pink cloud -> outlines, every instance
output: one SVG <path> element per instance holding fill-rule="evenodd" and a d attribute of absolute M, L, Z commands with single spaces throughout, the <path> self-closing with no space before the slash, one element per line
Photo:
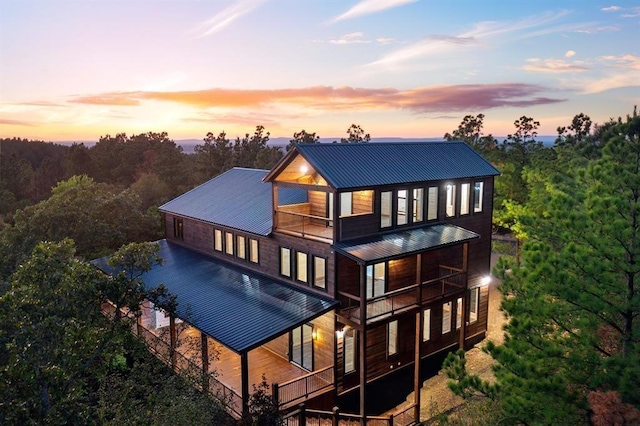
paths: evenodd
<path fill-rule="evenodd" d="M 0 119 L 0 125 L 8 125 L 23 126 L 34 127 L 37 125 L 31 122 L 20 120 L 4 119 Z"/>

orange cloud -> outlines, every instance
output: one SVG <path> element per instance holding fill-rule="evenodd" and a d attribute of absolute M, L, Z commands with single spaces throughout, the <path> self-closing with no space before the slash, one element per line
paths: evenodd
<path fill-rule="evenodd" d="M 358 110 L 381 109 L 389 110 L 406 109 L 416 112 L 440 112 L 485 109 L 500 107 L 523 107 L 535 105 L 563 102 L 563 99 L 534 96 L 548 89 L 542 86 L 517 83 L 503 83 L 501 84 L 489 84 L 434 86 L 403 90 L 388 88 L 373 89 L 344 86 L 340 87 L 320 86 L 301 88 L 262 90 L 223 89 L 219 88 L 194 91 L 166 92 L 116 92 L 75 98 L 71 102 L 95 105 L 137 106 L 143 101 L 153 101 L 172 102 L 200 108 L 256 108 L 274 104 L 284 104 L 315 109 L 327 109 Z"/>
<path fill-rule="evenodd" d="M 0 125 L 7 125 L 24 126 L 33 127 L 37 125 L 31 122 L 20 120 L 4 119 L 0 119 Z"/>

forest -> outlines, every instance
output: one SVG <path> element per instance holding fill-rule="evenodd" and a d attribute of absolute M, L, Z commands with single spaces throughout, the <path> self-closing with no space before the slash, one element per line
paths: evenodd
<path fill-rule="evenodd" d="M 208 133 L 189 156 L 164 132 L 101 137 L 93 147 L 11 139 L 0 139 L 0 346 L 0 424 L 142 424 L 225 424 L 224 402 L 197 394 L 187 378 L 176 376 L 149 355 L 129 333 L 125 318 L 105 318 L 99 307 L 107 299 L 135 309 L 145 297 L 163 303 L 171 299 L 162 289 L 144 290 L 138 276 L 156 262 L 161 262 L 147 243 L 163 237 L 158 205 L 235 166 L 270 169 L 285 154 L 281 148 L 268 145 L 269 132 L 257 125 L 254 133 L 231 141 L 225 133 Z M 502 171 L 494 186 L 494 232 L 512 234 L 518 245 L 513 255 L 501 258 L 494 273 L 502 279 L 503 309 L 508 318 L 505 344 L 485 347 L 495 360 L 495 381 L 485 382 L 467 373 L 463 351 L 449 356 L 445 364 L 452 392 L 482 402 L 474 418 L 482 424 L 637 424 L 640 420 L 640 297 L 638 289 L 640 265 L 640 119 L 635 108 L 629 115 L 597 124 L 584 114 L 577 114 L 567 126 L 558 128 L 555 144 L 549 148 L 537 140 L 540 123 L 527 115 L 514 120 L 514 131 L 501 141 L 483 133 L 484 114 L 469 115 L 443 139 L 465 141 Z M 256 388 L 251 420 L 246 424 L 278 424 L 262 389 Z M 117 252 L 113 259 L 127 273 L 108 282 L 86 261 Z M 368 142 L 371 136 L 354 123 L 340 142 Z M 320 136 L 303 130 L 294 134 L 286 151 L 297 143 L 317 143 Z"/>

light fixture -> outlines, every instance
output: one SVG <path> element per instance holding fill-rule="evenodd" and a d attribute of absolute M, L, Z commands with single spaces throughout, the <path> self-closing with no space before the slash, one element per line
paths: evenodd
<path fill-rule="evenodd" d="M 344 337 L 344 329 L 340 329 L 336 331 L 336 337 L 340 339 Z"/>
<path fill-rule="evenodd" d="M 307 165 L 304 164 L 300 166 L 300 172 L 304 174 L 306 174 L 308 172 L 308 168 Z"/>
<path fill-rule="evenodd" d="M 313 328 L 312 334 L 312 338 L 313 340 L 317 340 L 318 336 L 318 331 L 314 329 Z"/>
<path fill-rule="evenodd" d="M 483 285 L 488 285 L 490 283 L 491 279 L 492 278 L 488 275 L 487 275 L 483 277 L 482 276 L 481 283 Z"/>

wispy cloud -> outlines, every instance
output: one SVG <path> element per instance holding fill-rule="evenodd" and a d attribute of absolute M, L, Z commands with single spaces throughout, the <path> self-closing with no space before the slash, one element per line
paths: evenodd
<path fill-rule="evenodd" d="M 364 33 L 360 32 L 354 32 L 352 33 L 346 34 L 334 39 L 329 40 L 329 43 L 334 44 L 342 45 L 351 44 L 367 44 L 372 42 L 364 38 Z"/>
<path fill-rule="evenodd" d="M 479 110 L 500 107 L 520 107 L 561 102 L 565 99 L 544 97 L 539 95 L 549 89 L 542 86 L 516 83 L 504 83 L 502 84 L 485 84 L 434 86 L 402 90 L 391 88 L 370 88 L 318 86 L 311 87 L 264 90 L 213 89 L 194 91 L 170 92 L 129 92 L 111 93 L 79 97 L 72 101 L 79 103 L 96 104 L 94 98 L 104 103 L 108 99 L 115 105 L 133 105 L 146 100 L 171 102 L 199 108 L 264 108 L 279 104 L 315 109 L 338 110 L 409 110 L 416 113 L 461 111 L 474 109 Z"/>
<path fill-rule="evenodd" d="M 567 58 L 570 58 L 576 55 L 576 52 L 572 50 L 568 50 L 565 54 L 564 56 Z"/>
<path fill-rule="evenodd" d="M 594 34 L 602 32 L 616 32 L 621 30 L 618 26 L 584 26 L 582 27 L 577 29 L 573 32 L 579 33 L 590 34 Z"/>
<path fill-rule="evenodd" d="M 604 12 L 613 12 L 618 11 L 622 9 L 620 6 L 612 5 L 612 6 L 601 8 L 600 10 Z"/>
<path fill-rule="evenodd" d="M 20 120 L 6 119 L 0 119 L 0 125 L 4 125 L 21 126 L 35 127 L 37 125 L 33 123 L 32 122 Z"/>
<path fill-rule="evenodd" d="M 264 3 L 266 0 L 240 0 L 218 13 L 208 20 L 197 25 L 191 32 L 197 38 L 205 37 L 220 31 L 231 24 L 242 16 L 254 10 Z"/>
<path fill-rule="evenodd" d="M 626 11 L 626 13 L 621 14 L 620 17 L 625 18 L 634 18 L 640 16 L 640 6 L 631 7 L 612 6 L 599 9 L 604 12 L 619 12 Z"/>
<path fill-rule="evenodd" d="M 598 93 L 613 89 L 625 87 L 640 87 L 640 80 L 638 77 L 640 74 L 640 56 L 628 54 L 616 56 L 604 56 L 597 58 L 597 63 L 600 67 L 599 71 L 599 75 L 595 78 L 580 80 L 573 82 L 585 93 Z"/>
<path fill-rule="evenodd" d="M 524 70 L 536 72 L 551 73 L 563 73 L 584 72 L 590 68 L 578 63 L 571 63 L 561 59 L 555 59 L 549 58 L 547 59 L 531 58 L 527 60 L 528 64 L 522 67 Z M 571 55 L 567 57 L 574 56 Z"/>
<path fill-rule="evenodd" d="M 379 12 L 408 4 L 417 2 L 419 0 L 362 0 L 345 12 L 331 19 L 328 23 L 333 23 Z"/>

